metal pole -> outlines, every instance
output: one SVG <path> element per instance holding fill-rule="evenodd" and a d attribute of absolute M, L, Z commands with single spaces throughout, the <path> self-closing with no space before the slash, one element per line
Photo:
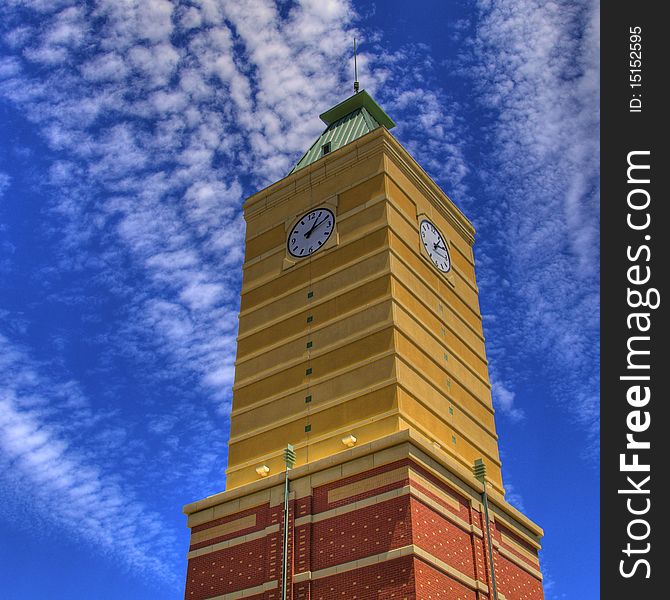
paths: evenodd
<path fill-rule="evenodd" d="M 483 487 L 483 491 L 482 498 L 484 507 L 484 511 L 488 548 L 490 567 L 491 586 L 492 588 L 494 600 L 498 600 L 497 588 L 496 584 L 494 564 L 489 519 L 488 502 L 486 480 L 486 466 L 483 459 L 479 458 L 475 460 L 473 467 L 473 471 L 476 479 L 482 483 Z"/>
<path fill-rule="evenodd" d="M 491 536 L 490 529 L 486 483 L 484 479 L 483 484 L 483 500 L 485 515 L 488 546 L 491 576 L 491 580 L 494 600 L 498 600 L 493 557 Z"/>
<path fill-rule="evenodd" d="M 283 543 L 282 570 L 282 600 L 287 600 L 287 581 L 288 559 L 288 543 L 289 503 L 289 470 L 295 465 L 296 459 L 295 451 L 293 445 L 288 444 L 284 451 L 285 471 L 284 496 L 284 520 Z"/>
<path fill-rule="evenodd" d="M 357 51 L 356 40 L 354 37 L 354 60 L 355 74 L 354 89 L 354 93 L 358 93 L 359 91 L 359 85 L 357 71 Z"/>
<path fill-rule="evenodd" d="M 287 600 L 287 580 L 288 558 L 288 522 L 289 516 L 288 512 L 289 508 L 289 479 L 288 475 L 289 469 L 287 464 L 285 472 L 284 501 L 284 520 L 283 543 L 283 561 L 282 584 L 282 600 Z"/>

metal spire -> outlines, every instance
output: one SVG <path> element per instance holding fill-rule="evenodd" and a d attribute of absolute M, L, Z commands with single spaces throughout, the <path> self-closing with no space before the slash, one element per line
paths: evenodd
<path fill-rule="evenodd" d="M 354 89 L 354 93 L 358 93 L 359 91 L 359 86 L 357 70 L 357 53 L 356 38 L 354 38 L 354 60 L 355 74 Z"/>

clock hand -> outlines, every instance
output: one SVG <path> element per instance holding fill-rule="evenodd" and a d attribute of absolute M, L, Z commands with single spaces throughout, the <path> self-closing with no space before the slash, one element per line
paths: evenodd
<path fill-rule="evenodd" d="M 304 236 L 306 238 L 310 236 L 313 230 L 314 230 L 318 223 L 318 221 L 315 221 L 315 222 L 310 229 L 310 230 L 305 233 Z"/>
<path fill-rule="evenodd" d="M 328 219 L 328 215 L 320 221 L 314 224 L 310 230 L 305 234 L 304 238 L 309 238 L 314 230 L 319 226 L 325 221 Z"/>

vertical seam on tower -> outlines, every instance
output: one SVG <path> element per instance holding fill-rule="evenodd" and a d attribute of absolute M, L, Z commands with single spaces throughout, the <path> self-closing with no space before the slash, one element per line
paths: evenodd
<path fill-rule="evenodd" d="M 306 434 L 307 442 L 305 446 L 306 460 L 307 464 L 309 461 L 309 443 L 311 431 L 307 431 L 307 425 L 311 425 L 310 414 L 311 402 L 306 403 L 306 415 L 304 427 L 304 433 Z M 313 293 L 312 284 L 312 256 L 310 255 L 308 259 L 309 260 L 308 269 L 308 290 Z M 312 378 L 312 373 L 308 374 L 307 389 L 307 395 L 312 396 L 311 382 Z M 312 365 L 311 360 L 312 348 L 307 348 L 307 360 L 308 368 L 311 369 Z M 311 341 L 311 336 L 312 322 L 307 323 L 307 337 L 306 342 Z M 308 300 L 309 315 L 311 314 L 311 310 L 313 295 Z"/>

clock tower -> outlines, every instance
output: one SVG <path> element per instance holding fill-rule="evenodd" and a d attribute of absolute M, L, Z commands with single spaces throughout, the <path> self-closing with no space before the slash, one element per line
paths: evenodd
<path fill-rule="evenodd" d="M 543 530 L 505 501 L 473 259 L 474 228 L 391 134 L 394 123 L 366 91 L 361 91 L 320 115 L 327 127 L 286 177 L 247 199 L 243 207 L 247 226 L 226 490 L 184 507 L 191 533 L 185 598 L 190 599 L 316 600 L 398 598 L 537 600 L 543 598 L 538 553 Z"/>

